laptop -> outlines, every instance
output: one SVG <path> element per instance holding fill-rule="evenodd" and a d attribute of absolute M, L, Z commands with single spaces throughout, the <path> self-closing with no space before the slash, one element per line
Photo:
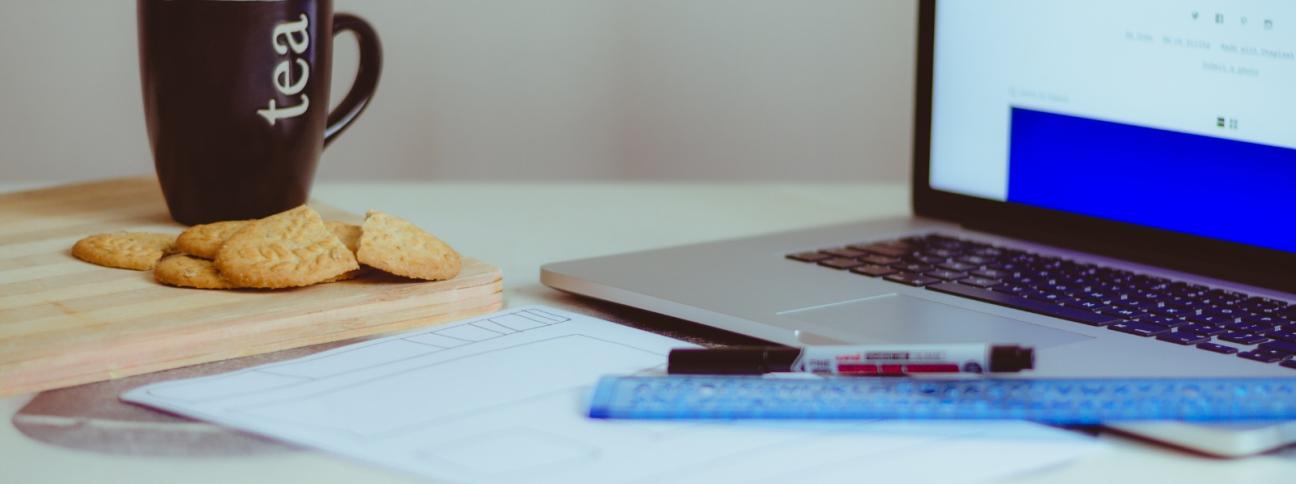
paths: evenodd
<path fill-rule="evenodd" d="M 1296 3 L 1285 0 L 1179 2 L 1175 0 L 925 0 L 919 6 L 912 192 L 913 216 L 550 264 L 542 268 L 542 282 L 559 290 L 639 308 L 787 345 L 862 343 L 1017 343 L 1037 348 L 1037 377 L 1296 377 L 1296 88 Z M 1199 425 L 1170 423 L 1112 425 L 1119 430 L 1214 455 L 1235 456 L 1255 453 L 1296 441 L 1296 423 Z"/>

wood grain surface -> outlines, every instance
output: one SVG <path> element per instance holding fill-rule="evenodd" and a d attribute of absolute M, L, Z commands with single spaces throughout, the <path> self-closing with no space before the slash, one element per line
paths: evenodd
<path fill-rule="evenodd" d="M 461 275 L 450 281 L 420 282 L 374 273 L 356 280 L 290 290 L 268 291 L 251 290 L 215 291 L 168 287 L 154 283 L 151 272 L 103 268 L 74 259 L 69 252 L 75 241 L 90 234 L 128 230 L 178 233 L 184 228 L 170 220 L 157 182 L 149 177 L 76 184 L 0 196 L 0 395 L 11 395 L 98 381 L 177 367 L 428 325 L 495 311 L 503 306 L 501 270 L 481 261 L 465 258 Z M 312 202 L 325 219 L 358 222 L 358 216 Z"/>

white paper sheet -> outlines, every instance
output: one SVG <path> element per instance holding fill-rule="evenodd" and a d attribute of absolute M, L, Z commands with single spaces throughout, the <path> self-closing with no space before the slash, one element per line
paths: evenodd
<path fill-rule="evenodd" d="M 1090 438 L 1030 423 L 860 421 L 807 423 L 598 421 L 584 418 L 589 388 L 602 375 L 662 371 L 669 348 L 691 345 L 674 339 L 551 308 L 532 306 L 360 343 L 302 358 L 208 377 L 154 384 L 126 392 L 121 399 L 429 477 L 456 482 L 700 482 L 780 483 L 830 480 L 971 483 L 1064 462 L 1098 447 Z"/>

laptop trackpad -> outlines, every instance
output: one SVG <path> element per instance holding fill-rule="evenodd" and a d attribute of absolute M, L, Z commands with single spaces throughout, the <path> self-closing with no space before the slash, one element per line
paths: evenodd
<path fill-rule="evenodd" d="M 784 316 L 812 324 L 816 327 L 825 329 L 823 336 L 830 338 L 864 342 L 917 343 L 1015 343 L 1043 348 L 1087 340 L 1092 337 L 1021 321 L 965 309 L 906 295 L 890 294 L 872 298 L 826 306 L 783 312 Z"/>

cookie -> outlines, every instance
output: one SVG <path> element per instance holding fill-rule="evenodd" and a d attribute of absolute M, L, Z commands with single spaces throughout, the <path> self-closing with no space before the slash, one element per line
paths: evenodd
<path fill-rule="evenodd" d="M 193 226 L 181 233 L 176 240 L 176 247 L 180 252 L 204 259 L 214 259 L 220 248 L 229 237 L 252 221 L 246 220 L 225 221 Z"/>
<path fill-rule="evenodd" d="M 159 262 L 154 270 L 154 278 L 160 283 L 173 286 L 203 289 L 231 289 L 237 287 L 223 278 L 212 261 L 183 254 L 167 256 Z"/>
<path fill-rule="evenodd" d="M 392 274 L 410 278 L 430 280 L 443 280 L 455 277 L 460 272 L 461 262 L 459 254 L 441 240 L 403 219 L 377 211 L 369 211 L 366 217 L 362 230 L 357 258 L 361 263 Z"/>
<path fill-rule="evenodd" d="M 137 270 L 151 270 L 163 256 L 174 250 L 175 236 L 166 234 L 121 232 L 117 233 L 93 235 L 79 240 L 72 249 L 72 255 L 84 261 L 103 266 L 117 268 Z"/>
<path fill-rule="evenodd" d="M 220 249 L 215 259 L 215 267 L 225 279 L 240 287 L 261 288 L 281 288 L 305 286 L 326 281 L 350 271 L 360 269 L 355 256 L 324 224 L 317 212 L 305 206 L 299 207 L 249 223 L 230 237 Z"/>
<path fill-rule="evenodd" d="M 344 222 L 332 221 L 326 221 L 325 224 L 332 233 L 349 249 L 354 253 L 358 251 L 358 247 L 362 232 L 361 226 Z"/>

